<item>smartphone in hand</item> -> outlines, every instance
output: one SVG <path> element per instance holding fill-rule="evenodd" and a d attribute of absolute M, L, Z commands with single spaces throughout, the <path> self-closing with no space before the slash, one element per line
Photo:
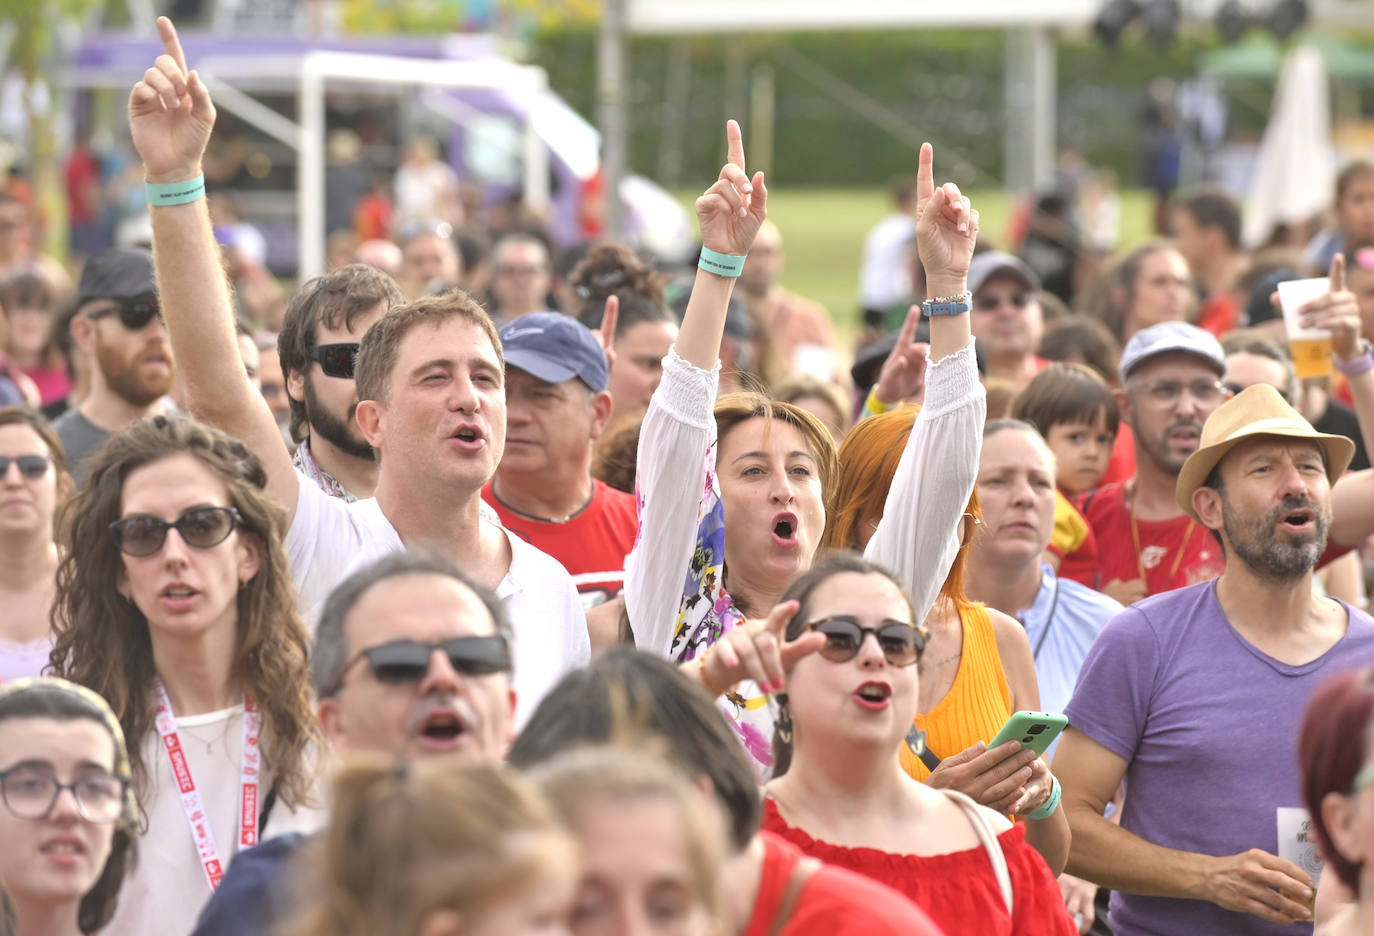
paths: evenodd
<path fill-rule="evenodd" d="M 1043 756 L 1046 750 L 1068 724 L 1067 718 L 1061 714 L 1027 711 L 1014 712 L 993 739 L 988 742 L 987 749 L 991 749 L 1012 740 L 1020 741 L 1024 749 L 1028 747 L 1034 750 L 1037 756 Z"/>

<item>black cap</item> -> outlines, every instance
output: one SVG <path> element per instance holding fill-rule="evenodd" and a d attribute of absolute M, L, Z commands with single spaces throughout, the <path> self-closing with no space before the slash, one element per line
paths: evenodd
<path fill-rule="evenodd" d="M 77 302 L 78 307 L 92 300 L 123 300 L 154 294 L 156 289 L 152 254 L 146 250 L 131 248 L 110 248 L 97 253 L 87 260 L 80 279 Z"/>

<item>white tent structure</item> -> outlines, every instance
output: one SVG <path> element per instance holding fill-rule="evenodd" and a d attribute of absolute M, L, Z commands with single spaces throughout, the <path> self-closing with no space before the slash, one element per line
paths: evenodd
<path fill-rule="evenodd" d="M 1280 75 L 1269 119 L 1259 149 L 1257 165 L 1245 214 L 1244 242 L 1253 248 L 1262 245 L 1276 225 L 1305 222 L 1328 208 L 1337 172 L 1337 157 L 1332 144 L 1330 86 L 1321 52 L 1307 45 L 1291 52 Z"/>

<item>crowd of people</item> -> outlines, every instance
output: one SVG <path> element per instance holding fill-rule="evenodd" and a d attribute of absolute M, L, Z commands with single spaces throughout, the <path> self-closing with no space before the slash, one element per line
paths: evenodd
<path fill-rule="evenodd" d="M 1240 208 L 1220 192 L 1187 193 L 1173 206 L 1173 235 L 1109 259 L 1048 250 L 1043 218 L 1019 256 L 981 242 L 979 212 L 952 182 L 938 185 L 931 146 L 865 246 L 863 335 L 846 349 L 827 310 L 781 286 L 783 240 L 732 120 L 721 174 L 697 201 L 700 262 L 685 274 L 611 242 L 558 251 L 528 218 L 490 243 L 461 224 L 461 188 L 429 145 L 409 149 L 392 193 L 360 194 L 370 238 L 331 237 L 332 270 L 267 303 L 222 247 L 233 204 L 204 197 L 215 105 L 167 19 L 158 20 L 164 50 L 129 95 L 129 129 L 146 185 L 151 249 L 102 246 L 88 208 L 73 214 L 73 244 L 92 247 L 73 283 L 25 250 L 7 225 L 19 202 L 0 206 L 0 598 L 0 934 L 96 934 L 528 934 L 1066 936 L 1076 933 L 1362 934 L 1374 929 L 1374 637 L 1360 552 L 1374 531 L 1374 275 L 1373 164 L 1342 172 L 1333 229 L 1295 257 L 1240 249 Z M 1298 378 L 1272 297 L 1277 282 L 1323 272 L 1330 282 L 1300 310 L 1304 326 L 1329 330 L 1335 378 Z M 1016 712 L 1065 714 L 1063 735 L 992 743 Z"/>

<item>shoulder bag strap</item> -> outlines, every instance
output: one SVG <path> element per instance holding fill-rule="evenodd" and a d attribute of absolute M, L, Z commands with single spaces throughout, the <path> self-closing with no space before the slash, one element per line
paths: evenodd
<path fill-rule="evenodd" d="M 808 880 L 823 865 L 819 860 L 809 856 L 803 856 L 794 867 L 785 886 L 784 892 L 773 920 L 770 936 L 780 936 L 783 930 L 794 912 L 802 890 Z"/>
<path fill-rule="evenodd" d="M 966 795 L 951 789 L 941 790 L 961 808 L 989 857 L 997 883 L 1002 894 L 1009 916 L 1013 915 L 1014 901 L 1013 890 L 1006 859 L 996 835 L 974 801 Z"/>

